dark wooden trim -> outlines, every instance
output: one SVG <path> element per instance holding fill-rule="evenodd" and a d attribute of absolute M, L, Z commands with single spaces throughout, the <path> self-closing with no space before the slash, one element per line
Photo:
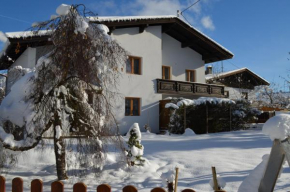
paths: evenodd
<path fill-rule="evenodd" d="M 150 25 L 147 24 L 145 25 L 141 25 L 139 28 L 139 33 L 143 33 L 145 29 Z"/>
<path fill-rule="evenodd" d="M 218 97 L 223 98 L 225 97 L 224 92 L 224 86 L 215 85 L 209 84 L 197 83 L 193 82 L 168 80 L 161 79 L 157 79 L 157 93 L 171 94 L 180 95 L 186 95 L 184 94 L 201 96 L 214 97 Z"/>

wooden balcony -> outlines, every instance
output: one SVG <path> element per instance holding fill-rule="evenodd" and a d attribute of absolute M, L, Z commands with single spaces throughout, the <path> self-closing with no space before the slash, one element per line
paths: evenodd
<path fill-rule="evenodd" d="M 222 98 L 226 97 L 224 93 L 224 86 L 215 85 L 209 84 L 205 84 L 192 82 L 178 81 L 171 80 L 157 79 L 157 93 L 171 94 L 186 95 L 192 95 L 210 97 L 218 97 Z"/>

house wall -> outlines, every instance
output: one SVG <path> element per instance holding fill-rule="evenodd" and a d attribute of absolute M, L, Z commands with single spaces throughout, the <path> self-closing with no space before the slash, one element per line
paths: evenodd
<path fill-rule="evenodd" d="M 118 103 L 116 111 L 117 119 L 120 124 L 120 130 L 122 134 L 126 133 L 132 124 L 136 122 L 139 123 L 140 129 L 144 131 L 144 125 L 148 123 L 153 132 L 159 132 L 159 102 L 162 98 L 162 94 L 156 94 L 156 78 L 161 78 L 162 50 L 161 52 L 162 39 L 161 26 L 153 26 L 145 29 L 144 33 L 139 33 L 139 28 L 130 28 L 113 30 L 112 37 L 124 48 L 129 52 L 129 55 L 141 57 L 142 58 L 141 67 L 141 75 L 127 74 L 125 68 L 123 69 L 119 92 L 120 92 L 122 97 L 115 103 Z M 140 116 L 125 116 L 125 97 L 136 97 L 141 98 L 141 109 Z"/>
<path fill-rule="evenodd" d="M 241 99 L 242 97 L 242 92 L 247 92 L 249 96 L 249 92 L 253 91 L 250 89 L 235 88 L 229 87 L 225 87 L 225 91 L 229 91 L 229 99 Z"/>
<path fill-rule="evenodd" d="M 195 51 L 189 48 L 183 48 L 181 47 L 181 43 L 168 35 L 164 33 L 162 35 L 162 65 L 169 66 L 171 67 L 171 79 L 174 80 L 182 81 L 186 81 L 186 77 L 185 70 L 188 69 L 192 70 L 196 70 L 196 82 L 203 83 L 205 83 L 204 61 L 202 59 L 202 55 L 201 55 Z"/>
<path fill-rule="evenodd" d="M 28 47 L 18 59 L 13 63 L 11 67 L 18 66 L 22 66 L 24 68 L 33 68 L 35 66 L 36 60 L 35 62 L 36 54 L 36 48 L 32 48 Z"/>

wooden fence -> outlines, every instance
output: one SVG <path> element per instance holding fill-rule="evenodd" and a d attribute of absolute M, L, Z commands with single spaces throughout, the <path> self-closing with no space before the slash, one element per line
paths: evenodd
<path fill-rule="evenodd" d="M 21 178 L 17 177 L 12 180 L 12 192 L 23 192 L 23 181 Z M 43 183 L 40 179 L 36 179 L 31 182 L 31 192 L 43 192 Z M 51 184 L 51 192 L 64 192 L 64 184 L 60 181 L 56 181 Z M 83 183 L 75 183 L 73 187 L 73 192 L 87 192 L 87 186 Z M 111 192 L 111 189 L 110 185 L 106 184 L 102 184 L 97 187 L 96 192 Z M 121 190 L 124 192 L 138 192 L 137 188 L 131 185 L 127 185 Z M 0 176 L 0 192 L 5 192 L 5 187 L 6 179 L 2 176 Z M 153 192 L 166 192 L 166 190 L 162 188 L 158 187 L 155 188 L 150 191 Z M 191 189 L 185 189 L 181 192 L 195 192 L 195 190 Z M 222 190 L 218 190 L 220 191 L 215 191 L 218 192 L 226 192 Z"/>

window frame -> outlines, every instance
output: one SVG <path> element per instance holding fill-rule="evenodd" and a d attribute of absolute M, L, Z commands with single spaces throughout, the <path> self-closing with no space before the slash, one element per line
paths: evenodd
<path fill-rule="evenodd" d="M 167 80 L 171 80 L 171 75 L 172 71 L 171 70 L 171 66 L 168 66 L 162 65 L 162 79 Z M 168 68 L 169 70 L 169 79 L 165 79 L 165 68 Z"/>
<path fill-rule="evenodd" d="M 196 82 L 196 70 L 188 69 L 186 69 L 186 81 L 191 82 Z M 190 73 L 191 72 L 193 72 L 194 75 L 192 76 L 194 76 L 193 81 L 190 81 L 191 78 Z"/>
<path fill-rule="evenodd" d="M 142 75 L 142 68 L 141 70 L 142 66 L 142 57 L 134 56 L 130 55 L 129 54 L 128 59 L 130 62 L 131 68 L 131 72 L 128 72 L 127 69 L 127 64 L 126 67 L 126 72 L 127 74 L 138 75 Z M 134 73 L 134 59 L 138 59 L 139 61 L 139 73 Z"/>
<path fill-rule="evenodd" d="M 137 97 L 125 97 L 125 116 L 141 116 L 141 98 Z M 134 99 L 138 99 L 138 115 L 133 115 L 133 105 L 134 107 L 133 102 Z M 126 115 L 126 100 L 129 99 L 130 101 L 130 115 Z"/>

